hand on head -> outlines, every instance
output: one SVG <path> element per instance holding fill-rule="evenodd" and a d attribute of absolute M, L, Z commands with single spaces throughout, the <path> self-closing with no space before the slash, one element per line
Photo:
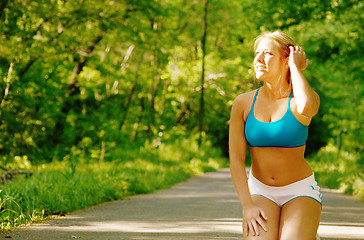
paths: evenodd
<path fill-rule="evenodd" d="M 290 46 L 289 49 L 290 50 L 289 55 L 288 63 L 290 68 L 295 67 L 296 67 L 302 71 L 306 69 L 308 65 L 308 59 L 306 59 L 306 55 L 302 47 L 298 46 Z"/>

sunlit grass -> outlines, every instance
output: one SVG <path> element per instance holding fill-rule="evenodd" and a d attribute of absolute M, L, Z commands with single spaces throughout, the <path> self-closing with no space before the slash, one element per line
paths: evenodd
<path fill-rule="evenodd" d="M 28 171 L 34 172 L 30 178 L 22 178 L 4 185 L 0 193 L 0 227 L 2 231 L 28 222 L 40 220 L 47 216 L 80 209 L 107 201 L 125 198 L 132 195 L 152 192 L 159 189 L 167 188 L 192 176 L 205 172 L 215 170 L 226 165 L 227 160 L 221 157 L 221 153 L 212 147 L 209 142 L 198 149 L 195 139 L 176 140 L 173 144 L 160 143 L 157 147 L 146 146 L 138 149 L 124 148 L 123 154 L 117 155 L 122 151 L 115 151 L 114 161 L 106 162 L 89 162 L 79 159 L 73 159 L 69 161 L 55 162 L 43 165 L 30 167 Z M 129 157 L 120 157 L 120 155 Z"/>
<path fill-rule="evenodd" d="M 344 193 L 350 194 L 364 201 L 364 171 L 361 159 L 364 157 L 359 154 L 361 153 L 351 152 L 351 153 L 343 151 L 338 152 L 337 148 L 333 145 L 329 144 L 313 156 L 309 158 L 310 164 L 315 172 L 315 175 L 319 183 L 333 189 L 337 189 Z"/>

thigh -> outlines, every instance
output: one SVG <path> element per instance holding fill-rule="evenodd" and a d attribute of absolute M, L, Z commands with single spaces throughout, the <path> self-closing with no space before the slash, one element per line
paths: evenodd
<path fill-rule="evenodd" d="M 271 200 L 259 195 L 253 195 L 252 197 L 254 204 L 262 208 L 267 218 L 266 226 L 267 228 L 267 232 L 266 232 L 261 228 L 259 232 L 260 232 L 260 236 L 255 236 L 253 237 L 250 233 L 248 237 L 246 237 L 245 233 L 245 229 L 243 229 L 244 237 L 244 239 L 252 239 L 256 240 L 260 239 L 269 240 L 276 240 L 278 236 L 278 232 L 280 213 L 281 210 L 279 206 Z"/>
<path fill-rule="evenodd" d="M 283 240 L 295 239 L 298 240 L 313 240 L 315 239 L 321 216 L 321 204 L 315 200 L 311 198 L 307 197 L 299 197 L 292 200 L 282 206 L 281 214 L 280 218 L 279 235 L 278 239 Z"/>

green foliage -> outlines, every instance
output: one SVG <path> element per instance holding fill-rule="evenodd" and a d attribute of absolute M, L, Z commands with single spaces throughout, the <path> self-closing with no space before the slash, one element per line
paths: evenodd
<path fill-rule="evenodd" d="M 321 149 L 318 153 L 310 157 L 309 161 L 314 171 L 318 181 L 322 184 L 330 188 L 334 189 L 338 189 L 342 192 L 350 194 L 364 201 L 364 176 L 363 161 L 364 157 L 363 153 L 356 153 L 352 152 L 338 151 L 337 147 L 331 144 L 330 144 L 325 147 Z"/>
<path fill-rule="evenodd" d="M 258 4 L 251 0 L 208 0 L 207 17 L 204 90 L 205 104 L 200 110 L 202 64 L 202 43 L 204 2 L 200 1 L 177 0 L 173 1 L 161 0 L 101 1 L 93 0 L 73 1 L 15 0 L 1 2 L 0 9 L 0 165 L 5 169 L 21 169 L 26 165 L 36 167 L 46 163 L 67 166 L 69 173 L 58 174 L 57 180 L 67 182 L 66 176 L 78 181 L 85 179 L 78 167 L 119 161 L 137 161 L 135 151 L 140 148 L 152 156 L 150 171 L 155 171 L 158 157 L 168 159 L 173 166 L 174 153 L 178 159 L 186 159 L 184 168 L 190 175 L 209 170 L 212 164 L 201 155 L 207 146 L 209 150 L 216 149 L 216 157 L 220 154 L 228 155 L 228 121 L 232 102 L 239 94 L 253 89 L 260 85 L 254 78 L 253 62 L 253 45 L 255 37 L 265 31 L 281 30 L 291 34 L 304 49 L 310 62 L 305 74 L 311 85 L 320 94 L 321 102 L 319 113 L 312 121 L 306 153 L 317 161 L 330 155 L 324 147 L 335 145 L 341 153 L 349 153 L 350 157 L 343 157 L 337 160 L 342 170 L 357 174 L 350 182 L 355 188 L 354 193 L 362 194 L 362 180 L 359 169 L 363 169 L 364 112 L 363 57 L 363 2 L 351 0 L 304 0 L 285 2 L 262 0 Z M 143 192 L 159 185 L 159 176 L 149 183 L 141 183 L 133 176 L 147 170 L 131 170 L 126 174 L 136 192 Z M 203 131 L 204 143 L 199 149 L 195 144 L 200 111 L 204 113 Z M 1 201 L 12 202 L 14 198 L 4 195 Z M 42 210 L 26 212 L 27 216 L 40 214 Z M 339 187 L 344 178 L 332 182 L 334 187 Z M 352 161 L 356 162 L 357 169 L 350 168 Z M 179 145 L 185 148 L 184 152 L 177 151 Z M 5 216 L 10 216 L 12 211 L 4 211 Z M 40 173 L 33 178 L 41 178 L 44 174 Z M 145 158 L 140 158 L 139 163 L 144 164 Z M 96 202 L 104 199 L 101 195 Z"/>
<path fill-rule="evenodd" d="M 141 143 L 145 140 L 151 141 L 159 131 L 181 128 L 192 133 L 198 124 L 200 93 L 200 82 L 202 57 L 201 42 L 203 23 L 203 4 L 197 1 L 131 1 L 127 2 L 87 0 L 75 3 L 55 1 L 6 1 L 2 6 L 0 37 L 0 71 L 2 92 L 0 152 L 12 158 L 25 155 L 34 164 L 67 158 L 77 148 L 96 154 L 103 143 L 109 151 L 116 144 L 129 140 Z M 252 47 L 254 39 L 262 31 L 280 29 L 292 34 L 305 49 L 311 62 L 306 75 L 320 95 L 322 102 L 319 114 L 311 126 L 308 153 L 315 152 L 332 138 L 336 138 L 341 130 L 346 129 L 346 134 L 341 146 L 349 150 L 362 151 L 363 128 L 362 103 L 363 88 L 361 64 L 363 60 L 362 45 L 363 30 L 358 23 L 362 21 L 363 4 L 355 1 L 301 1 L 289 3 L 281 3 L 265 0 L 258 5 L 253 1 L 238 1 L 210 0 L 207 11 L 207 36 L 206 45 L 204 131 L 214 137 L 212 142 L 227 154 L 227 125 L 232 100 L 239 94 L 257 87 L 252 68 Z M 357 111 L 344 111 L 341 106 L 343 102 Z M 12 62 L 15 67 L 9 76 L 9 68 Z M 6 96 L 7 83 L 11 84 Z"/>
<path fill-rule="evenodd" d="M 1 229 L 4 230 L 31 221 L 36 221 L 49 215 L 61 212 L 66 212 L 91 206 L 107 201 L 124 198 L 136 194 L 153 192 L 158 189 L 167 188 L 192 176 L 217 169 L 227 164 L 226 159 L 219 157 L 222 153 L 213 148 L 208 140 L 202 148 L 198 148 L 196 135 L 189 138 L 179 138 L 173 143 L 154 142 L 139 148 L 126 148 L 122 151 L 116 151 L 112 154 L 114 160 L 109 162 L 99 162 L 85 163 L 85 159 L 70 159 L 70 161 L 55 162 L 30 168 L 33 174 L 30 178 L 19 180 L 5 184 L 0 192 L 0 215 Z"/>

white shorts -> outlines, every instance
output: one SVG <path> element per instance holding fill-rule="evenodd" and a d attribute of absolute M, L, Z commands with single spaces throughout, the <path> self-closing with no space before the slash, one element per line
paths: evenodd
<path fill-rule="evenodd" d="M 309 197 L 314 199 L 322 205 L 322 196 L 320 191 L 320 187 L 318 186 L 316 180 L 315 182 L 314 174 L 304 179 L 285 186 L 278 187 L 272 186 L 267 185 L 261 182 L 257 179 L 250 173 L 248 181 L 249 188 L 251 195 L 260 195 L 265 197 L 271 200 L 281 207 L 286 203 L 296 198 L 301 197 Z"/>

